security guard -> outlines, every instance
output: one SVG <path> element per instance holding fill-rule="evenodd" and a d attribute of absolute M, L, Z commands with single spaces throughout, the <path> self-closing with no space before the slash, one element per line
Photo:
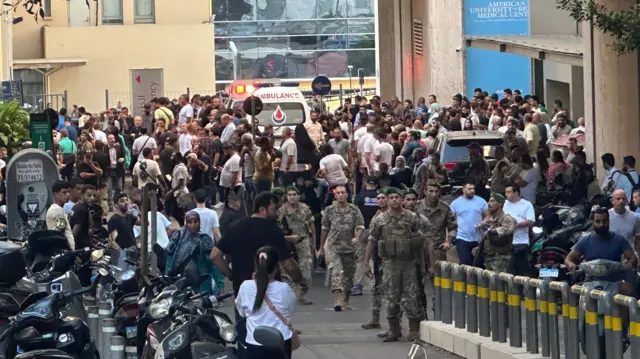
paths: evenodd
<path fill-rule="evenodd" d="M 511 259 L 511 255 L 513 236 L 517 223 L 515 219 L 503 211 L 503 206 L 506 199 L 503 195 L 496 193 L 492 193 L 488 205 L 488 215 L 480 226 L 483 233 L 482 239 L 479 245 L 477 253 L 481 255 L 484 261 L 485 268 L 496 273 L 507 272 L 509 263 Z M 480 257 L 476 255 L 477 262 L 480 264 Z"/>

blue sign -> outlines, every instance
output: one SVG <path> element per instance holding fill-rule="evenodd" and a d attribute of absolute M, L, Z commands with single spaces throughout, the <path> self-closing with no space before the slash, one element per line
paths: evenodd
<path fill-rule="evenodd" d="M 324 76 L 317 76 L 312 82 L 312 90 L 314 94 L 322 96 L 329 94 L 331 90 L 331 82 L 328 77 Z"/>
<path fill-rule="evenodd" d="M 501 96 L 503 89 L 521 90 L 524 95 L 531 92 L 531 61 L 529 57 L 481 49 L 466 48 L 466 88 L 468 97 L 473 96 L 474 88 L 481 88 L 490 94 L 495 93 Z M 477 36 L 530 35 L 529 24 L 530 19 L 529 8 L 529 0 L 502 1 L 488 0 L 464 0 L 464 35 Z"/>
<path fill-rule="evenodd" d="M 4 102 L 12 101 L 16 101 L 22 106 L 24 102 L 23 101 L 22 80 L 15 81 L 2 81 L 2 97 Z"/>

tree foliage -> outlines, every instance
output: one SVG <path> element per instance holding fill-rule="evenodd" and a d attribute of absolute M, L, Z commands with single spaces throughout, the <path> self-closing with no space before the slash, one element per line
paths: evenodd
<path fill-rule="evenodd" d="M 12 101 L 0 103 L 0 145 L 7 147 L 15 147 L 20 142 L 28 139 L 29 133 L 29 114 L 23 110 L 18 102 Z"/>
<path fill-rule="evenodd" d="M 594 27 L 603 33 L 612 36 L 614 40 L 613 47 L 616 52 L 620 55 L 629 53 L 635 51 L 640 47 L 640 4 L 635 4 L 626 9 L 614 10 L 610 10 L 603 3 L 607 1 L 585 0 L 556 0 L 558 8 L 568 11 L 572 18 L 580 22 L 591 21 Z"/>

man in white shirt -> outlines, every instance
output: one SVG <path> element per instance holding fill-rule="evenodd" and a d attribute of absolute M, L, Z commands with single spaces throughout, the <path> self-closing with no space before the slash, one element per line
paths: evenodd
<path fill-rule="evenodd" d="M 99 141 L 105 143 L 107 143 L 107 135 L 100 129 L 102 129 L 102 125 L 98 122 L 97 121 L 94 125 L 93 134 L 93 138 L 95 141 Z"/>
<path fill-rule="evenodd" d="M 536 203 L 536 197 L 537 187 L 540 180 L 540 173 L 538 168 L 534 166 L 531 157 L 527 155 L 521 157 L 521 161 L 522 169 L 516 182 L 519 188 L 519 194 L 521 194 L 521 197 L 532 203 Z"/>
<path fill-rule="evenodd" d="M 178 137 L 178 142 L 180 153 L 184 156 L 187 152 L 191 151 L 193 147 L 193 143 L 198 143 L 194 141 L 194 137 L 197 141 L 197 137 L 195 137 L 196 126 L 193 124 L 186 124 L 182 127 L 184 132 Z"/>
<path fill-rule="evenodd" d="M 281 170 L 283 173 L 283 179 L 286 186 L 291 185 L 295 179 L 293 177 L 297 167 L 297 145 L 292 137 L 293 133 L 292 129 L 286 126 L 282 131 L 283 140 L 281 144 L 280 150 L 282 153 L 281 166 Z"/>
<path fill-rule="evenodd" d="M 223 194 L 224 202 L 226 203 L 230 190 L 236 190 L 236 188 L 242 184 L 242 171 L 240 165 L 240 158 L 233 144 L 229 143 L 223 144 L 223 150 L 229 159 L 225 163 L 220 176 L 220 184 L 223 188 L 224 192 Z"/>
<path fill-rule="evenodd" d="M 321 151 L 325 156 L 319 161 L 319 176 L 324 177 L 327 183 L 330 188 L 339 185 L 347 185 L 348 181 L 348 178 L 346 174 L 348 170 L 348 163 L 339 155 L 334 153 L 333 148 L 330 144 L 326 144 L 321 147 Z"/>
<path fill-rule="evenodd" d="M 613 192 L 611 200 L 612 202 L 613 208 L 609 209 L 609 223 L 610 231 L 618 234 L 627 239 L 636 256 L 638 256 L 638 248 L 640 248 L 640 217 L 627 208 L 627 200 L 624 190 L 618 189 Z"/>
<path fill-rule="evenodd" d="M 151 183 L 165 187 L 165 183 L 161 171 L 157 162 L 153 160 L 153 151 L 149 148 L 145 148 L 142 152 L 143 158 L 135 164 L 132 174 L 132 183 L 135 188 L 143 189 L 147 184 Z"/>
<path fill-rule="evenodd" d="M 373 153 L 375 146 L 376 140 L 374 135 L 375 125 L 369 123 L 366 127 L 366 134 L 361 137 L 358 141 L 357 146 L 357 151 L 360 161 L 360 169 L 366 170 L 365 175 L 368 173 L 373 176 Z M 373 141 L 373 144 L 369 145 L 369 141 Z"/>
<path fill-rule="evenodd" d="M 200 215 L 200 232 L 207 234 L 211 237 L 215 244 L 221 239 L 221 233 L 219 227 L 219 218 L 217 212 L 206 207 L 206 202 L 209 195 L 207 190 L 203 188 L 195 190 L 194 195 L 196 202 L 196 208 L 192 210 L 196 212 Z"/>
<path fill-rule="evenodd" d="M 189 102 L 188 95 L 184 94 L 179 97 L 179 103 L 181 107 L 179 114 L 179 119 L 178 124 L 181 125 L 185 123 L 189 123 L 194 117 L 194 110 L 192 106 Z"/>
<path fill-rule="evenodd" d="M 529 228 L 533 226 L 535 222 L 535 211 L 531 202 L 521 197 L 520 188 L 517 184 L 510 184 L 505 187 L 505 192 L 507 200 L 504 205 L 503 211 L 515 219 L 517 224 L 513 237 L 513 252 L 509 272 L 515 275 L 530 276 L 530 259 L 529 236 Z"/>
<path fill-rule="evenodd" d="M 63 208 L 69 199 L 69 192 L 72 186 L 68 181 L 57 180 L 52 185 L 53 201 L 46 214 L 46 221 L 47 229 L 59 231 L 65 236 L 71 250 L 75 250 L 75 240 L 69 223 L 69 219 Z"/>
<path fill-rule="evenodd" d="M 602 182 L 601 187 L 604 194 L 610 196 L 614 190 L 619 189 L 624 190 L 626 198 L 632 198 L 632 193 L 633 187 L 627 176 L 623 175 L 622 172 L 615 167 L 615 157 L 610 153 L 604 153 L 601 157 L 603 164 L 603 168 L 607 171 Z"/>
<path fill-rule="evenodd" d="M 633 186 L 640 184 L 640 177 L 638 173 L 637 173 L 635 169 L 635 165 L 636 161 L 634 156 L 627 156 L 623 157 L 623 170 L 625 174 L 628 178 Z"/>
<path fill-rule="evenodd" d="M 147 127 L 140 127 L 140 137 L 136 138 L 132 146 L 132 151 L 134 156 L 138 155 L 138 161 L 145 159 L 142 153 L 144 148 L 150 148 L 153 152 L 158 148 L 157 144 L 154 138 L 148 135 L 147 134 Z"/>
<path fill-rule="evenodd" d="M 577 121 L 578 127 L 572 129 L 570 133 L 572 135 L 579 133 L 579 132 L 586 133 L 585 122 L 585 121 L 584 117 L 579 117 Z"/>
<path fill-rule="evenodd" d="M 394 153 L 394 149 L 392 145 L 388 142 L 388 136 L 386 130 L 380 130 L 377 134 L 377 143 L 374 150 L 375 168 L 375 172 L 379 171 L 379 164 L 383 163 L 387 164 L 387 167 L 390 171 L 392 167 L 392 161 Z"/>
<path fill-rule="evenodd" d="M 233 133 L 236 129 L 236 127 L 231 116 L 227 114 L 225 114 L 221 116 L 221 125 L 225 127 L 224 128 L 220 138 L 221 143 L 226 143 L 230 141 L 232 137 Z"/>

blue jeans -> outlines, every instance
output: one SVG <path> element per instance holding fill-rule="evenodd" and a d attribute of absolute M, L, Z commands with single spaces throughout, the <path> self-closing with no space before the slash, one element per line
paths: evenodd
<path fill-rule="evenodd" d="M 472 249 L 478 246 L 478 242 L 473 242 L 465 241 L 460 239 L 456 239 L 455 243 L 456 247 L 456 251 L 458 256 L 459 264 L 473 265 L 474 258 L 472 254 Z"/>

